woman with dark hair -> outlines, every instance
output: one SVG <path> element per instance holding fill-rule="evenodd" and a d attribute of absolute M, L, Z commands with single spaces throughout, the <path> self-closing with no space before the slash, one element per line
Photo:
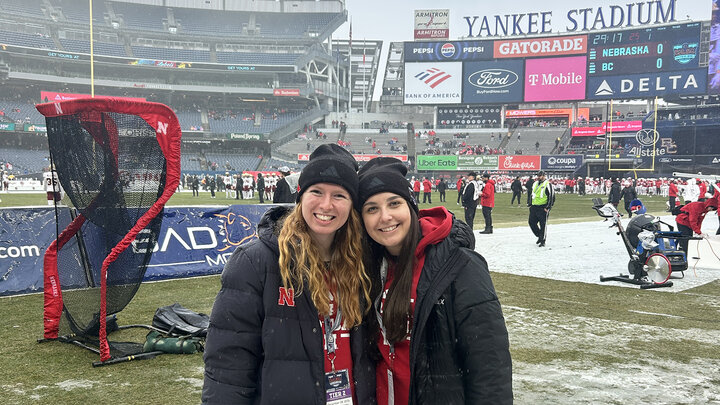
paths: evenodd
<path fill-rule="evenodd" d="M 297 205 L 275 207 L 266 212 L 258 225 L 258 239 L 238 247 L 228 261 L 222 273 L 222 287 L 214 303 L 204 353 L 205 375 L 202 399 L 203 404 L 330 404 L 375 404 L 375 363 L 369 356 L 372 343 L 361 320 L 370 313 L 370 281 L 362 262 L 362 224 L 353 204 L 357 201 L 357 164 L 351 154 L 336 144 L 320 145 L 311 155 L 309 162 L 300 175 Z"/>
<path fill-rule="evenodd" d="M 469 226 L 458 220 L 442 206 L 419 211 L 406 176 L 407 168 L 398 159 L 380 156 L 368 162 L 360 171 L 359 207 L 366 233 L 365 263 L 373 281 L 373 299 L 377 333 L 376 342 L 381 355 L 376 371 L 378 404 L 428 405 L 435 404 L 512 404 L 512 378 L 508 336 L 502 311 L 484 258 L 474 251 L 474 236 Z"/>

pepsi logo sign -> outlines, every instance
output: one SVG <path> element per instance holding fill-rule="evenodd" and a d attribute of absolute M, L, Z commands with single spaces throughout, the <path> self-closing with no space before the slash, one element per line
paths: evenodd
<path fill-rule="evenodd" d="M 440 48 L 440 52 L 444 57 L 449 58 L 453 56 L 455 54 L 456 50 L 455 46 L 451 43 L 446 43 Z"/>

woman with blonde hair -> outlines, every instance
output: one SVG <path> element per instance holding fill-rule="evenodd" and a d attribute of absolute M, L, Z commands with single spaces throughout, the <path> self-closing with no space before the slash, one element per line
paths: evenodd
<path fill-rule="evenodd" d="M 375 367 L 368 355 L 372 344 L 362 323 L 370 308 L 370 282 L 361 260 L 362 228 L 359 216 L 352 206 L 357 200 L 357 164 L 350 153 L 334 143 L 318 146 L 301 174 L 296 207 L 278 206 L 267 211 L 258 224 L 258 239 L 239 247 L 227 262 L 222 275 L 222 287 L 213 306 L 204 355 L 206 372 L 201 402 L 207 404 L 332 404 L 375 404 Z"/>

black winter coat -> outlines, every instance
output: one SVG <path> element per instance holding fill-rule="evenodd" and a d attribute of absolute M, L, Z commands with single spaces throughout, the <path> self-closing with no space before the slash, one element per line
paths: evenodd
<path fill-rule="evenodd" d="M 618 204 L 621 198 L 621 187 L 619 182 L 616 181 L 611 183 L 611 186 L 608 199 L 609 203 L 616 205 Z"/>
<path fill-rule="evenodd" d="M 295 196 L 294 192 L 290 187 L 286 179 L 284 178 L 278 180 L 276 185 L 276 189 L 273 195 L 273 203 L 295 203 Z"/>
<path fill-rule="evenodd" d="M 509 404 L 513 403 L 512 384 L 512 368 L 507 330 L 501 308 L 484 258 L 474 251 L 475 240 L 470 227 L 452 217 L 453 224 L 450 234 L 441 243 L 427 247 L 425 262 L 418 285 L 411 340 L 410 354 L 411 380 L 409 401 L 411 405 L 494 404 Z"/>
<path fill-rule="evenodd" d="M 202 400 L 203 404 L 238 404 L 313 405 L 325 404 L 323 338 L 318 313 L 306 289 L 294 298 L 294 306 L 279 305 L 279 289 L 282 285 L 279 270 L 279 252 L 277 236 L 282 225 L 281 220 L 289 211 L 290 207 L 280 206 L 268 210 L 258 224 L 259 239 L 238 247 L 226 264 L 222 276 L 222 287 L 213 306 L 204 354 L 205 372 Z M 355 394 L 359 404 L 375 404 L 375 364 L 367 355 L 374 342 L 369 339 L 365 326 L 353 328 L 350 333 Z"/>

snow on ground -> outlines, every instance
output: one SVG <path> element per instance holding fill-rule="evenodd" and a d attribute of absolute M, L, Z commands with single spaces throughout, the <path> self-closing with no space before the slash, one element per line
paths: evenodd
<path fill-rule="evenodd" d="M 635 285 L 613 281 L 602 283 L 599 277 L 627 274 L 629 256 L 615 227 L 609 228 L 611 221 L 604 222 L 599 216 L 596 221 L 564 224 L 553 224 L 552 212 L 548 226 L 546 247 L 540 248 L 535 244 L 536 240 L 528 226 L 509 228 L 495 228 L 493 234 L 481 234 L 475 230 L 476 250 L 483 255 L 488 262 L 490 271 L 552 279 L 565 281 L 616 285 L 638 288 Z M 702 230 L 710 236 L 708 240 L 690 241 L 689 248 L 689 266 L 683 279 L 673 279 L 673 287 L 657 289 L 654 291 L 681 291 L 702 285 L 720 278 L 720 235 L 715 235 L 718 222 L 715 214 L 711 213 L 706 216 Z M 662 216 L 661 220 L 675 227 L 674 216 Z M 623 225 L 626 225 L 629 219 L 623 219 Z"/>

